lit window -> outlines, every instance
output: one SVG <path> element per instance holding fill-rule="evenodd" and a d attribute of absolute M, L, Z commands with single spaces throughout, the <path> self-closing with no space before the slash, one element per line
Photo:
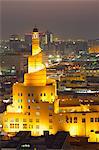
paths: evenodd
<path fill-rule="evenodd" d="M 53 129 L 53 128 L 50 124 L 49 129 Z"/>
<path fill-rule="evenodd" d="M 8 125 L 6 123 L 5 128 L 8 128 Z"/>
<path fill-rule="evenodd" d="M 67 115 L 66 118 L 66 123 L 69 123 L 69 119 Z"/>
<path fill-rule="evenodd" d="M 5 119 L 5 122 L 8 122 L 8 119 Z"/>
<path fill-rule="evenodd" d="M 22 103 L 22 99 L 18 99 L 19 104 L 21 101 Z"/>
<path fill-rule="evenodd" d="M 53 96 L 53 93 L 51 93 L 51 96 Z"/>
<path fill-rule="evenodd" d="M 98 122 L 98 118 L 95 118 L 95 122 Z"/>
<path fill-rule="evenodd" d="M 34 103 L 34 99 L 32 99 L 32 103 Z"/>
<path fill-rule="evenodd" d="M 18 109 L 22 109 L 22 106 L 18 106 Z"/>
<path fill-rule="evenodd" d="M 27 102 L 30 103 L 30 99 L 28 99 Z"/>
<path fill-rule="evenodd" d="M 72 123 L 72 117 L 70 117 L 70 123 Z"/>
<path fill-rule="evenodd" d="M 74 123 L 77 123 L 77 117 L 74 117 Z"/>
<path fill-rule="evenodd" d="M 40 114 L 40 112 L 36 112 L 36 115 L 39 116 Z"/>
<path fill-rule="evenodd" d="M 39 122 L 39 119 L 36 119 L 36 122 Z"/>
<path fill-rule="evenodd" d="M 14 124 L 10 124 L 10 128 L 14 128 Z"/>
<path fill-rule="evenodd" d="M 36 129 L 39 129 L 39 125 L 36 125 Z"/>
<path fill-rule="evenodd" d="M 82 118 L 82 123 L 86 122 L 85 118 Z"/>
<path fill-rule="evenodd" d="M 94 122 L 94 118 L 90 118 L 90 122 Z"/>
<path fill-rule="evenodd" d="M 32 129 L 33 129 L 33 125 L 29 125 L 29 128 Z"/>
<path fill-rule="evenodd" d="M 23 119 L 23 122 L 26 122 L 26 119 Z"/>
<path fill-rule="evenodd" d="M 29 122 L 32 122 L 34 120 L 30 119 L 29 118 Z"/>
<path fill-rule="evenodd" d="M 39 131 L 37 131 L 36 134 L 39 135 Z M 33 149 L 36 150 L 36 148 Z"/>
<path fill-rule="evenodd" d="M 52 119 L 49 119 L 49 123 L 52 123 Z"/>
<path fill-rule="evenodd" d="M 11 118 L 10 122 L 14 122 L 14 118 Z"/>
<path fill-rule="evenodd" d="M 27 124 L 23 124 L 23 129 L 26 129 L 27 128 Z"/>
<path fill-rule="evenodd" d="M 19 122 L 19 118 L 16 118 L 15 121 L 18 122 Z"/>
<path fill-rule="evenodd" d="M 15 124 L 15 128 L 19 128 L 19 124 Z"/>
<path fill-rule="evenodd" d="M 39 110 L 40 110 L 40 106 L 37 106 L 36 109 Z"/>

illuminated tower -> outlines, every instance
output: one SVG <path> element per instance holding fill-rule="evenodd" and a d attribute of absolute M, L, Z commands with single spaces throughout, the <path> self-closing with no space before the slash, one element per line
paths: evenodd
<path fill-rule="evenodd" d="M 39 36 L 38 29 L 36 28 L 34 28 L 32 34 L 32 55 L 28 57 L 28 74 L 27 72 L 24 76 L 24 83 L 15 83 L 13 86 L 13 104 L 12 104 L 7 107 L 7 111 L 4 113 L 3 122 L 3 127 L 4 131 L 11 133 L 12 132 L 17 132 L 21 130 L 26 131 L 30 131 L 34 134 L 32 135 L 37 135 L 36 126 L 38 126 L 35 121 L 37 116 L 37 120 L 40 115 L 41 125 L 39 122 L 39 130 L 40 134 L 42 134 L 44 130 L 48 130 L 49 128 L 49 113 L 47 112 L 52 111 L 48 108 L 50 104 L 51 108 L 53 105 L 53 103 L 56 97 L 56 84 L 55 80 L 47 78 L 46 75 L 46 68 L 44 64 L 42 62 L 42 51 L 39 45 Z M 39 113 L 36 109 L 36 108 L 34 110 L 34 106 L 35 107 L 40 108 Z M 32 120 L 32 122 L 29 122 L 29 120 Z M 51 112 L 54 113 L 54 110 Z M 51 133 L 53 133 L 52 130 Z"/>
<path fill-rule="evenodd" d="M 29 56 L 28 61 L 28 72 L 29 73 L 25 74 L 24 79 L 24 83 L 25 85 L 40 86 L 45 86 L 46 84 L 46 68 L 44 64 L 42 64 L 42 51 L 40 47 L 39 46 L 39 36 L 38 29 L 36 28 L 33 29 L 32 40 L 32 54 L 33 55 Z"/>

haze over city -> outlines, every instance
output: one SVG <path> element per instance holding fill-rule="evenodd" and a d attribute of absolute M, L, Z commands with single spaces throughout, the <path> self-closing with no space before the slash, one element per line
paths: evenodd
<path fill-rule="evenodd" d="M 55 0 L 45 0 L 47 1 L 41 0 L 34 0 L 28 1 L 24 0 L 18 1 L 20 0 L 0 0 L 1 18 L 1 23 L 0 23 L 2 34 L 2 39 L 8 39 L 10 34 L 23 34 L 26 32 L 30 32 L 31 30 L 34 26 L 36 24 L 40 29 L 42 31 L 48 30 L 56 34 L 62 38 L 67 39 L 69 38 L 74 39 L 80 38 L 89 39 L 97 39 L 99 34 L 99 1 L 97 0 Z"/>

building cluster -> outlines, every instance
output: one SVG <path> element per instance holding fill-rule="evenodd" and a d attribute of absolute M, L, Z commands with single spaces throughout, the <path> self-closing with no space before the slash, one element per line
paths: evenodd
<path fill-rule="evenodd" d="M 31 48 L 32 52 L 31 55 L 26 55 L 26 59 L 28 57 L 27 69 L 25 67 L 24 62 L 26 63 L 25 58 L 21 61 L 21 57 L 18 52 L 15 60 L 12 55 L 9 59 L 9 57 L 3 56 L 7 64 L 11 57 L 13 58 L 12 68 L 13 71 L 10 70 L 10 77 L 12 73 L 12 83 L 16 81 L 16 70 L 20 70 L 24 72 L 21 75 L 25 76 L 23 82 L 18 82 L 14 83 L 13 88 L 13 92 L 12 96 L 13 96 L 12 104 L 8 105 L 6 111 L 3 113 L 1 123 L 3 127 L 3 131 L 7 133 L 10 136 L 14 136 L 17 132 L 24 131 L 30 131 L 32 136 L 42 136 L 47 130 L 51 134 L 55 134 L 59 131 L 64 131 L 69 132 L 71 136 L 80 137 L 87 137 L 89 142 L 99 142 L 99 81 L 99 65 L 98 67 L 99 56 L 96 54 L 90 54 L 80 53 L 75 55 L 72 52 L 69 56 L 64 55 L 60 61 L 56 62 L 50 62 L 47 67 L 43 63 L 43 57 L 42 50 L 39 45 L 40 41 L 38 30 L 37 28 L 34 28 L 32 34 L 32 39 L 29 37 L 31 40 Z M 5 76 L 3 79 L 3 74 L 5 75 L 6 66 L 3 62 L 3 71 L 1 71 L 2 75 L 1 76 L 4 81 L 8 83 L 9 81 L 5 81 Z M 49 39 L 52 44 L 52 32 Z M 11 68 L 11 62 L 9 62 L 10 66 L 7 67 Z M 17 55 L 19 56 L 18 59 L 19 61 L 17 61 Z M 15 80 L 13 79 L 15 75 Z M 89 68 L 90 74 L 88 71 Z M 27 71 L 23 71 L 26 69 Z M 24 70 L 21 69 L 25 68 Z"/>

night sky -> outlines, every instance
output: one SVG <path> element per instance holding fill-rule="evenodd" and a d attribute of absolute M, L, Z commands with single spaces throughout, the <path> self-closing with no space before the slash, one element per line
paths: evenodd
<path fill-rule="evenodd" d="M 39 27 L 40 31 L 44 31 L 48 30 L 51 31 L 60 37 L 66 39 L 70 39 L 68 38 L 75 39 L 79 38 L 88 39 L 94 39 L 99 38 L 99 0 L 44 0 L 11 0 L 0 0 L 0 16 L 1 18 L 0 23 L 2 34 L 2 39 L 6 39 L 8 38 L 10 34 L 15 34 L 15 33 L 19 34 L 23 34 L 26 32 L 30 32 L 36 24 Z"/>

